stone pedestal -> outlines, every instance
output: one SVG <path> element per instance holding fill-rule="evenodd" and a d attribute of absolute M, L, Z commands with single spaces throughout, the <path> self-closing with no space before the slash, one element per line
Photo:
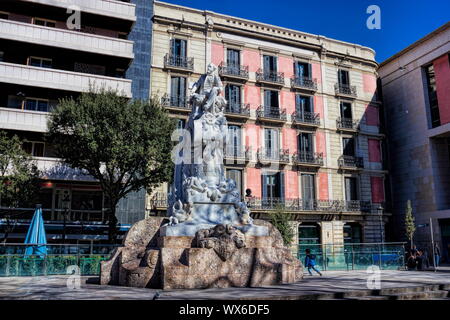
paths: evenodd
<path fill-rule="evenodd" d="M 138 222 L 131 228 L 126 237 L 123 247 L 117 249 L 113 254 L 111 259 L 101 263 L 101 284 L 168 289 L 188 289 L 218 287 L 255 287 L 295 282 L 301 280 L 303 275 L 302 265 L 283 244 L 280 233 L 268 222 L 260 220 L 255 220 L 255 227 L 263 227 L 268 231 L 266 236 L 245 235 L 245 247 L 234 248 L 225 255 L 219 254 L 217 248 L 197 247 L 199 240 L 191 236 L 161 236 L 159 227 L 164 224 L 163 218 L 150 218 Z"/>

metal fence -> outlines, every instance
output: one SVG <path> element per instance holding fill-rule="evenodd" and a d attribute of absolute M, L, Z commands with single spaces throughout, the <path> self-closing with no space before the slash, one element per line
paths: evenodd
<path fill-rule="evenodd" d="M 304 263 L 305 259 L 305 250 L 310 249 L 312 254 L 316 255 L 316 262 L 320 269 L 325 271 L 364 270 L 373 265 L 377 266 L 382 270 L 402 270 L 405 266 L 405 243 L 369 243 L 349 244 L 299 244 L 297 257 Z"/>
<path fill-rule="evenodd" d="M 63 275 L 68 273 L 69 267 L 74 266 L 78 267 L 81 275 L 99 275 L 101 261 L 108 260 L 112 251 L 117 247 L 117 245 L 79 244 L 44 244 L 47 248 L 47 255 L 26 255 L 25 250 L 31 245 L 25 244 L 0 244 L 0 277 L 25 276 L 34 276 Z M 38 244 L 31 246 L 38 246 Z"/>

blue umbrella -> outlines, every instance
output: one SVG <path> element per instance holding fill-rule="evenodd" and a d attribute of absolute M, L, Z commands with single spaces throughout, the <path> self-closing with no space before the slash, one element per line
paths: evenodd
<path fill-rule="evenodd" d="M 47 244 L 46 236 L 44 227 L 44 223 L 42 215 L 42 209 L 39 205 L 35 211 L 25 240 L 25 244 L 34 244 L 34 246 L 28 246 L 25 252 L 25 256 L 34 255 L 38 255 L 42 257 L 47 255 L 47 247 L 44 245 Z"/>

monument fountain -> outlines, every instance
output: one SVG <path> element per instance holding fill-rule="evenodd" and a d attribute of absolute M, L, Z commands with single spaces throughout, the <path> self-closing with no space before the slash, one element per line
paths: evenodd
<path fill-rule="evenodd" d="M 168 218 L 154 217 L 139 221 L 131 227 L 124 240 L 124 246 L 115 250 L 110 260 L 101 263 L 101 284 L 109 284 L 139 287 L 148 287 L 168 289 L 259 286 L 295 282 L 302 278 L 302 265 L 284 245 L 280 233 L 267 221 L 251 219 L 249 207 L 242 200 L 235 181 L 225 178 L 223 161 L 227 132 L 227 122 L 224 112 L 227 101 L 220 95 L 223 90 L 222 81 L 218 75 L 216 66 L 208 64 L 207 73 L 191 86 L 189 99 L 192 109 L 179 145 L 174 156 L 175 167 L 174 180 L 169 194 L 168 205 Z"/>

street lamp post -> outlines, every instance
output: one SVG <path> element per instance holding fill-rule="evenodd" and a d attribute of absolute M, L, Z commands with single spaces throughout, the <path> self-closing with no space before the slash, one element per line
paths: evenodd
<path fill-rule="evenodd" d="M 63 232 L 62 241 L 65 245 L 66 235 L 66 227 L 67 215 L 69 210 L 70 202 L 70 197 L 68 192 L 63 194 L 62 205 L 64 210 L 63 217 Z"/>
<path fill-rule="evenodd" d="M 384 234 L 383 217 L 383 208 L 380 204 L 377 208 L 377 212 L 379 216 L 380 230 L 381 242 L 383 246 L 384 244 Z"/>

